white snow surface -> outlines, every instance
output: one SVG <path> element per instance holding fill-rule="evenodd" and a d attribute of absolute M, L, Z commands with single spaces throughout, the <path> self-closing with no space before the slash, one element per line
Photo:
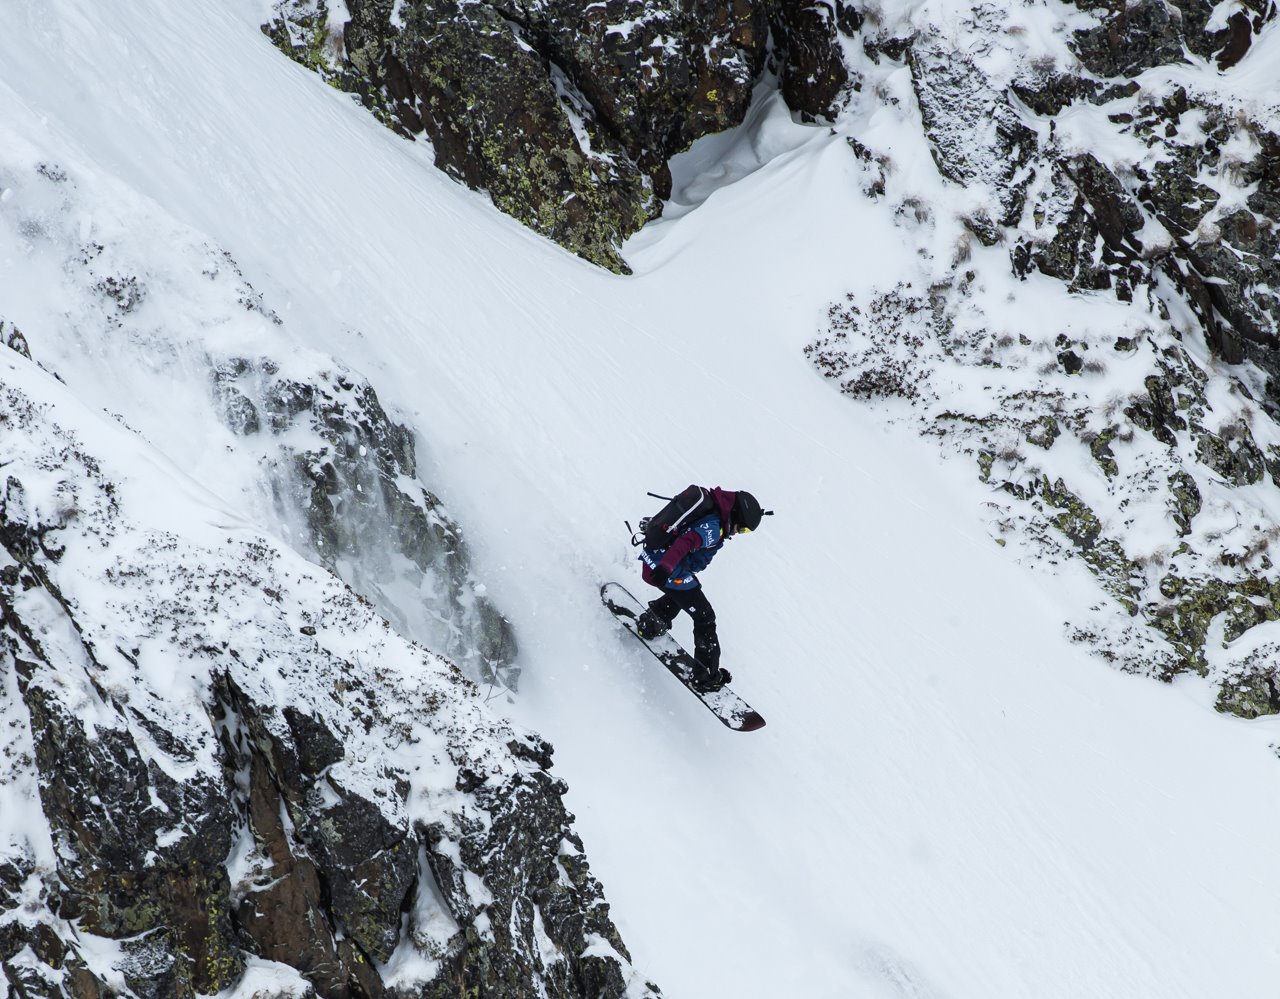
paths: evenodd
<path fill-rule="evenodd" d="M 329 354 L 369 378 L 386 406 L 418 433 L 422 472 L 467 529 L 479 577 L 518 630 L 524 674 L 520 696 L 496 707 L 550 739 L 589 858 L 637 966 L 671 997 L 1264 997 L 1280 977 L 1280 870 L 1268 862 L 1280 822 L 1280 722 L 1219 717 L 1206 684 L 1186 678 L 1165 686 L 1115 672 L 1064 639 L 1063 619 L 1096 592 L 1082 567 L 1032 575 L 990 539 L 981 514 L 985 488 L 906 429 L 890 429 L 825 385 L 801 352 L 844 293 L 931 277 L 888 205 L 861 196 L 860 167 L 838 130 L 796 126 L 775 98 L 755 109 L 751 128 L 721 144 L 718 181 L 693 155 L 680 211 L 642 231 L 625 249 L 634 277 L 612 277 L 548 244 L 430 168 L 428 157 L 276 51 L 258 30 L 264 4 L 12 0 L 0 36 L 0 146 L 58 164 L 91 198 L 124 189 L 149 208 L 126 239 L 161 246 L 171 232 L 192 231 L 225 249 L 282 320 L 282 349 Z M 597 602 L 598 583 L 616 578 L 643 592 L 621 522 L 651 512 L 645 490 L 676 490 L 690 481 L 751 489 L 775 514 L 756 535 L 729 544 L 705 576 L 736 687 L 769 721 L 751 736 L 727 732 L 612 623 Z M 75 322 L 59 320 L 59 274 L 0 172 L 0 317 L 23 328 L 36 361 L 65 359 L 67 385 L 91 406 L 117 413 L 172 463 L 173 495 L 252 523 L 261 506 L 219 482 L 243 482 L 243 458 L 166 394 L 168 374 L 92 383 L 93 366 L 73 364 Z M 1007 259 L 974 250 L 996 300 L 1008 291 L 1041 296 L 1029 322 L 1070 306 L 1052 282 L 1000 283 Z M 901 166 L 932 171 L 917 137 L 902 133 Z M 854 122 L 891 146 L 894 120 Z M 159 528 L 183 511 L 143 507 Z M 120 347 L 104 340 L 83 348 L 109 359 Z M 93 211 L 78 221 L 82 240 L 94 236 Z M 185 472 L 217 496 L 196 496 Z M 19 803 L 4 789 L 6 824 Z"/>

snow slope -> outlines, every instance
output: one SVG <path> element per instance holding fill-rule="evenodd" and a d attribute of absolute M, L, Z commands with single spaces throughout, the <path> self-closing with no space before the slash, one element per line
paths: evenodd
<path fill-rule="evenodd" d="M 0 136 L 18 135 L 80 179 L 121 182 L 228 250 L 282 320 L 286 343 L 331 354 L 369 378 L 384 402 L 417 431 L 424 472 L 469 531 L 479 575 L 518 629 L 524 678 L 518 699 L 494 704 L 551 740 L 590 857 L 638 966 L 670 996 L 1014 997 L 1271 995 L 1280 969 L 1280 873 L 1266 863 L 1280 817 L 1277 722 L 1224 720 L 1196 681 L 1165 687 L 1115 673 L 1062 638 L 1064 607 L 1092 592 L 1082 569 L 1031 577 L 985 534 L 980 486 L 906 431 L 885 431 L 823 383 L 802 354 L 831 302 L 852 288 L 887 287 L 921 272 L 889 209 L 860 197 L 857 162 L 839 134 L 794 125 L 778 104 L 761 107 L 720 178 L 681 184 L 695 208 L 645 230 L 627 247 L 634 278 L 612 277 L 544 242 L 429 168 L 429 154 L 394 137 L 347 99 L 280 56 L 257 31 L 263 6 L 14 0 L 0 36 Z M 639 581 L 620 521 L 650 512 L 645 490 L 671 490 L 693 480 L 752 490 L 777 513 L 757 535 L 731 543 L 706 576 L 735 685 L 769 720 L 750 737 L 724 731 L 608 620 L 595 596 L 600 580 Z M 56 283 L 33 254 L 2 261 L 0 308 L 33 342 L 58 336 Z M 176 464 L 217 488 L 218 464 L 193 428 L 158 441 Z M 112 401 L 132 427 L 160 422 L 152 399 L 134 392 Z M 223 496 L 246 517 L 256 512 L 248 497 Z M 98 402 L 110 386 L 71 385 Z M 1063 292 L 1044 285 L 1046 316 Z"/>

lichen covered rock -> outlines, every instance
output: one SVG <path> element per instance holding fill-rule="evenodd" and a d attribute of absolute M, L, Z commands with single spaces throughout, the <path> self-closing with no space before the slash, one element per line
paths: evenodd
<path fill-rule="evenodd" d="M 401 27 L 386 57 L 403 66 L 417 101 L 418 112 L 435 151 L 437 165 L 472 187 L 486 189 L 497 207 L 589 260 L 616 271 L 626 271 L 616 246 L 658 211 L 651 182 L 610 132 L 586 130 L 579 101 L 563 77 L 555 78 L 541 55 L 531 48 L 525 32 L 492 6 L 482 3 L 455 3 L 447 1 L 406 4 Z M 369 7 L 357 6 L 363 20 L 371 16 Z"/>
<path fill-rule="evenodd" d="M 1025 553 L 1026 561 L 1047 568 L 1076 561 L 1093 576 L 1106 600 L 1070 625 L 1068 633 L 1126 669 L 1168 679 L 1184 671 L 1209 676 L 1220 686 L 1224 709 L 1252 710 L 1260 686 L 1236 681 L 1242 668 L 1227 650 L 1254 629 L 1280 619 L 1280 577 L 1272 549 L 1280 534 L 1270 521 L 1262 489 L 1280 426 L 1262 413 L 1243 384 L 1202 368 L 1168 328 L 1048 335 L 1052 322 L 1010 330 L 994 325 L 964 281 L 919 292 L 904 283 L 869 300 L 856 294 L 831 309 L 827 330 L 806 349 L 812 361 L 848 395 L 940 442 L 945 451 L 963 455 L 993 494 L 987 505 L 995 541 Z M 1130 394 L 1095 402 L 1089 384 L 1119 364 Z"/>
<path fill-rule="evenodd" d="M 773 39 L 773 65 L 788 105 L 807 121 L 831 120 L 860 84 L 848 67 L 844 44 L 862 24 L 858 9 L 841 1 L 802 5 L 765 0 L 402 0 L 353 0 L 331 6 L 324 0 L 279 0 L 264 31 L 281 50 L 339 88 L 354 92 L 379 119 L 405 137 L 429 137 L 437 166 L 470 187 L 486 191 L 496 207 L 586 259 L 621 274 L 630 272 L 619 252 L 622 241 L 659 214 L 671 190 L 670 159 L 700 137 L 743 122 Z"/>
<path fill-rule="evenodd" d="M 368 381 L 339 366 L 318 370 L 292 363 L 288 372 L 272 358 L 231 357 L 212 362 L 213 395 L 223 421 L 236 434 L 252 438 L 243 446 L 257 450 L 279 514 L 288 523 L 300 523 L 306 552 L 375 603 L 407 633 L 460 662 L 475 679 L 515 688 L 518 682 L 517 645 L 512 625 L 484 594 L 484 587 L 472 571 L 463 530 L 432 491 L 418 481 L 415 439 L 410 431 L 389 417 Z"/>
<path fill-rule="evenodd" d="M 474 684 L 452 663 L 399 636 L 372 607 L 322 568 L 243 529 L 210 527 L 200 507 L 184 518 L 190 494 L 137 435 L 94 417 L 59 383 L 13 352 L 0 382 L 0 666 L 4 731 L 20 750 L 0 761 L 6 787 L 27 788 L 49 831 L 25 844 L 0 844 L 0 958 L 9 981 L 36 995 L 107 996 L 100 983 L 122 980 L 135 996 L 192 997 L 231 988 L 253 973 L 250 954 L 287 964 L 314 993 L 353 999 L 453 993 L 455 980 L 480 995 L 620 996 L 653 994 L 632 968 L 561 800 L 566 787 L 548 773 L 551 747 L 486 713 Z M 164 527 L 144 518 L 164 510 Z"/>
<path fill-rule="evenodd" d="M 404 134 L 429 136 L 438 166 L 471 187 L 486 190 L 497 207 L 590 261 L 624 274 L 628 270 L 617 250 L 624 239 L 660 212 L 660 201 L 671 190 L 667 160 L 699 136 L 740 123 L 750 102 L 752 84 L 763 63 L 768 27 L 763 5 L 744 0 L 708 0 L 692 7 L 656 0 L 609 0 L 605 3 L 417 0 L 401 4 L 352 0 L 341 51 L 330 53 L 327 78 L 358 90 L 369 107 Z M 294 37 L 311 35 L 328 14 L 322 0 L 315 4 L 285 3 L 265 29 L 292 57 L 309 62 L 315 46 L 297 46 Z"/>

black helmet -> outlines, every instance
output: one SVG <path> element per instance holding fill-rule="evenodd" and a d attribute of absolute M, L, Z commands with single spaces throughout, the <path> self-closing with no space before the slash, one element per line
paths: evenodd
<path fill-rule="evenodd" d="M 738 491 L 732 510 L 732 520 L 736 532 L 750 532 L 758 528 L 763 516 L 762 508 L 756 499 L 751 493 L 744 491 Z"/>

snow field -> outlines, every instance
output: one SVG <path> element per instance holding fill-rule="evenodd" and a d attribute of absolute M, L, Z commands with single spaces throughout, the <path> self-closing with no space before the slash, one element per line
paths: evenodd
<path fill-rule="evenodd" d="M 370 378 L 384 402 L 419 433 L 422 471 L 467 528 L 488 593 L 515 621 L 525 674 L 517 700 L 493 704 L 550 739 L 590 858 L 635 961 L 671 997 L 1139 997 L 1268 996 L 1280 971 L 1275 904 L 1280 876 L 1265 863 L 1280 816 L 1275 724 L 1217 717 L 1194 680 L 1164 687 L 1115 673 L 1062 638 L 1066 608 L 1093 593 L 1082 569 L 1033 576 L 987 538 L 979 513 L 984 487 L 906 431 L 887 431 L 825 384 L 801 354 L 832 302 L 852 288 L 888 288 L 922 269 L 887 208 L 860 196 L 859 167 L 840 135 L 793 125 L 777 104 L 762 106 L 750 137 L 724 138 L 723 187 L 694 166 L 683 187 L 693 209 L 641 232 L 626 249 L 635 277 L 609 276 L 547 244 L 429 168 L 429 151 L 407 144 L 273 50 L 257 30 L 262 5 L 193 6 L 22 2 L 0 43 L 0 87 L 27 139 L 87 175 L 118 179 L 231 252 L 297 349 L 327 351 Z M 597 583 L 611 577 L 643 592 L 621 522 L 651 512 L 645 490 L 674 490 L 691 481 L 750 489 L 776 513 L 755 536 L 733 540 L 705 576 L 735 686 L 769 721 L 748 736 L 725 732 L 598 607 Z M 49 295 L 13 294 L 39 264 L 12 257 L 0 271 L 0 300 L 24 303 L 11 314 L 39 350 Z M 217 458 L 185 448 L 175 433 L 167 457 L 216 489 Z M 157 421 L 142 394 L 121 401 L 122 414 Z M 245 518 L 257 510 L 249 497 L 221 497 Z"/>

